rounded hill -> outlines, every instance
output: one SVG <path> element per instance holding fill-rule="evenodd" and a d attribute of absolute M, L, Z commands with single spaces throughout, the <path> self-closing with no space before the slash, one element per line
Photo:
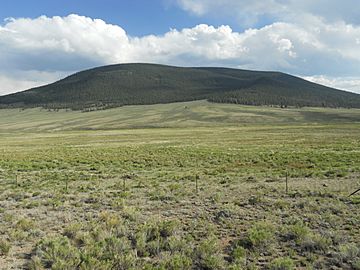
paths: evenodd
<path fill-rule="evenodd" d="M 31 107 L 70 108 L 74 109 L 95 108 L 99 109 L 127 105 L 134 105 L 179 102 L 205 99 L 212 102 L 254 105 L 302 106 L 323 107 L 351 107 L 360 108 L 360 95 L 323 86 L 286 74 L 278 72 L 268 72 L 223 68 L 201 67 L 179 67 L 151 64 L 121 64 L 117 65 L 105 66 L 80 72 L 51 84 L 0 97 L 0 107 Z"/>

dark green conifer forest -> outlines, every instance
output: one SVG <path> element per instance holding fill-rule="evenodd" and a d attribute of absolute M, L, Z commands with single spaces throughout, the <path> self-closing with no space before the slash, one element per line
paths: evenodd
<path fill-rule="evenodd" d="M 150 64 L 120 64 L 91 69 L 74 74 L 66 78 L 51 84 L 21 92 L 0 97 L 0 108 L 23 107 L 43 107 L 51 109 L 69 108 L 75 110 L 96 110 L 127 105 L 135 105 L 165 103 L 199 100 L 205 99 L 212 102 L 252 105 L 263 105 L 287 107 L 291 106 L 302 107 L 306 106 L 319 107 L 345 107 L 360 108 L 360 95 L 334 89 L 317 84 L 286 74 L 278 72 L 267 72 L 222 68 L 207 68 L 203 67 L 191 68 L 178 67 Z"/>

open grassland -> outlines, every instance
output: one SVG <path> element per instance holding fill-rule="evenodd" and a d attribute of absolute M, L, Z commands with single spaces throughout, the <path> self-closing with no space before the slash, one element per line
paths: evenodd
<path fill-rule="evenodd" d="M 96 111 L 84 113 L 80 111 L 62 110 L 57 111 L 38 108 L 22 110 L 23 109 L 4 109 L 0 110 L 0 132 L 12 131 L 27 132 L 77 130 L 108 130 L 132 128 L 150 128 L 167 127 L 174 128 L 178 127 L 182 128 L 187 127 L 206 127 L 213 126 L 220 127 L 245 126 L 297 124 L 307 125 L 323 123 L 323 124 L 346 123 L 360 123 L 360 109 L 297 108 L 280 109 L 273 107 L 240 106 L 238 105 L 209 103 L 205 101 L 190 102 L 154 105 L 132 106 L 128 106 L 100 111 Z"/>
<path fill-rule="evenodd" d="M 241 269 L 360 269 L 360 196 L 347 196 L 360 186 L 360 110 L 334 109 L 286 109 L 216 104 L 197 102 L 147 106 L 133 106 L 87 113 L 68 111 L 51 112 L 38 109 L 20 110 L 0 110 L 0 269 Z M 288 174 L 288 193 L 284 186 Z"/>

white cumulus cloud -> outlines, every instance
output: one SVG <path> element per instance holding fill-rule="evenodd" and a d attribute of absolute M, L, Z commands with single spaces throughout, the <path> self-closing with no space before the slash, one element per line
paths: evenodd
<path fill-rule="evenodd" d="M 19 70 L 12 70 L 8 72 L 6 71 L 0 73 L 0 95 L 8 94 L 17 92 L 20 90 L 25 90 L 30 88 L 48 84 L 58 80 L 68 75 L 68 72 L 64 72 L 58 71 L 50 72 L 31 70 L 27 71 Z"/>
<path fill-rule="evenodd" d="M 309 81 L 320 84 L 339 89 L 349 91 L 356 93 L 360 93 L 360 78 L 358 77 L 330 77 L 322 75 L 317 75 L 319 76 L 304 76 L 303 78 Z"/>
<path fill-rule="evenodd" d="M 311 16 L 320 17 L 330 22 L 339 21 L 344 21 L 351 24 L 360 24 L 360 6 L 358 0 L 348 0 L 344 1 L 334 0 L 273 0 L 191 0 L 173 0 L 183 9 L 192 13 L 198 16 L 209 15 L 220 17 L 224 16 L 236 18 L 241 23 L 249 25 L 253 24 L 264 19 L 272 18 L 277 21 L 282 21 L 293 22 L 295 21 L 302 22 Z"/>
<path fill-rule="evenodd" d="M 260 28 L 250 28 L 242 32 L 233 31 L 229 25 L 216 27 L 205 24 L 183 29 L 173 29 L 162 35 L 150 35 L 139 37 L 130 37 L 121 26 L 108 24 L 102 20 L 72 14 L 65 17 L 49 17 L 43 16 L 33 19 L 24 18 L 18 19 L 9 19 L 0 26 L 0 95 L 51 82 L 76 71 L 100 65 L 133 62 L 150 62 L 174 65 L 195 66 L 222 66 L 266 70 L 277 70 L 303 76 L 334 78 L 350 78 L 353 83 L 357 82 L 356 78 L 360 72 L 360 26 L 349 24 L 343 21 L 338 21 L 330 23 L 319 17 L 313 17 L 302 25 L 292 22 L 276 22 Z M 357 87 L 352 85 L 351 91 Z"/>

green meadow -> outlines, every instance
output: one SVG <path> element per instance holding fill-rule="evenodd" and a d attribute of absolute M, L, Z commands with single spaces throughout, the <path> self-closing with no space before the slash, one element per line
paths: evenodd
<path fill-rule="evenodd" d="M 360 187 L 360 109 L 287 108 L 244 106 L 195 101 L 194 102 L 122 107 L 100 111 L 86 112 L 66 110 L 26 109 L 0 109 L 0 268 L 6 269 L 280 269 L 360 269 L 360 194 L 348 195 Z"/>

